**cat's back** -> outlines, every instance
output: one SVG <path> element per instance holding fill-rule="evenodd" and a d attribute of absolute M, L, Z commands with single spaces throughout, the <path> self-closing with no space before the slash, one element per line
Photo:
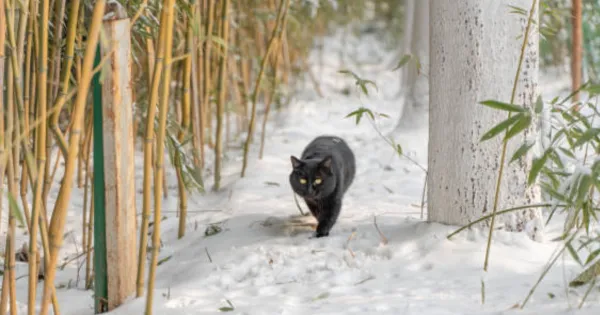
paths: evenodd
<path fill-rule="evenodd" d="M 340 158 L 353 157 L 353 153 L 345 141 L 339 137 L 326 135 L 322 135 L 315 138 L 307 145 L 302 154 L 302 158 L 308 159 L 316 157 L 323 157 L 329 155 L 336 155 L 341 154 Z"/>

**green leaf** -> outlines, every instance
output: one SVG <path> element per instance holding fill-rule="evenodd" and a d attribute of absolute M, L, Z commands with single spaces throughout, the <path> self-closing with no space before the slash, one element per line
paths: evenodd
<path fill-rule="evenodd" d="M 374 116 L 373 112 L 369 109 L 362 107 L 352 112 L 345 116 L 345 118 L 349 118 L 350 117 L 355 116 L 356 120 L 356 125 L 358 125 L 363 115 L 363 114 L 367 113 L 374 121 Z"/>
<path fill-rule="evenodd" d="M 403 152 L 402 148 L 400 144 L 397 144 L 396 146 L 396 150 L 399 155 L 402 155 L 403 153 Z"/>
<path fill-rule="evenodd" d="M 512 112 L 525 112 L 527 109 L 523 107 L 518 105 L 505 103 L 493 100 L 488 100 L 480 102 L 480 104 L 487 106 L 491 108 Z"/>
<path fill-rule="evenodd" d="M 571 242 L 567 242 L 569 243 L 566 243 L 566 247 L 569 252 L 574 259 L 575 259 L 579 265 L 583 266 L 583 264 L 577 252 L 572 246 Z"/>
<path fill-rule="evenodd" d="M 531 141 L 529 141 L 524 143 L 515 151 L 509 163 L 511 163 L 525 155 L 534 145 L 535 143 Z"/>
<path fill-rule="evenodd" d="M 360 87 L 362 91 L 365 95 L 369 95 L 368 92 L 367 85 L 370 84 L 374 86 L 377 91 L 378 89 L 377 85 L 373 81 L 369 80 L 357 79 L 356 84 L 356 85 L 360 86 Z"/>
<path fill-rule="evenodd" d="M 412 58 L 412 55 L 410 54 L 405 54 L 400 60 L 398 64 L 395 68 L 392 69 L 392 71 L 395 71 L 401 68 L 407 64 Z"/>
<path fill-rule="evenodd" d="M 564 169 L 564 165 L 560 157 L 556 151 L 554 150 L 549 154 L 549 158 L 561 169 Z"/>
<path fill-rule="evenodd" d="M 535 113 L 538 114 L 542 112 L 544 106 L 541 95 L 539 95 L 536 102 L 535 107 Z"/>
<path fill-rule="evenodd" d="M 587 87 L 583 90 L 587 91 L 590 95 L 592 97 L 600 94 L 600 84 L 594 84 Z"/>
<path fill-rule="evenodd" d="M 225 301 L 229 304 L 229 307 L 222 307 L 218 309 L 222 312 L 230 312 L 235 310 L 235 308 L 232 303 L 228 300 Z"/>
<path fill-rule="evenodd" d="M 482 142 L 490 139 L 494 137 L 509 127 L 517 121 L 524 115 L 522 114 L 517 114 L 501 122 L 495 126 L 483 135 L 480 140 Z"/>
<path fill-rule="evenodd" d="M 157 262 L 157 266 L 159 266 L 164 263 L 168 261 L 172 258 L 172 255 L 168 256 L 162 259 Z"/>
<path fill-rule="evenodd" d="M 546 152 L 539 158 L 534 158 L 533 160 L 532 167 L 529 174 L 528 179 L 528 185 L 530 185 L 534 183 L 541 170 L 545 164 L 548 157 L 548 152 Z"/>
<path fill-rule="evenodd" d="M 17 221 L 21 226 L 25 226 L 26 224 L 22 214 L 22 212 L 16 200 L 12 194 L 11 193 L 7 193 L 9 202 L 9 206 L 11 213 L 12 217 L 13 215 Z"/>
<path fill-rule="evenodd" d="M 317 297 L 313 298 L 313 301 L 315 301 L 327 298 L 330 294 L 328 292 L 324 292 L 324 293 L 319 294 Z"/>
<path fill-rule="evenodd" d="M 505 140 L 508 140 L 527 128 L 531 125 L 532 120 L 532 116 L 529 114 L 525 114 L 522 118 L 517 121 L 507 132 L 506 137 L 505 135 Z"/>
<path fill-rule="evenodd" d="M 580 201 L 584 200 L 589 192 L 592 184 L 592 179 L 590 175 L 588 174 L 583 174 L 579 182 L 579 186 L 576 188 L 578 189 L 577 200 Z"/>
<path fill-rule="evenodd" d="M 207 237 L 215 235 L 221 232 L 222 230 L 222 229 L 219 225 L 215 224 L 212 224 L 208 226 L 205 231 L 205 236 Z"/>
<path fill-rule="evenodd" d="M 574 154 L 574 153 L 564 148 L 560 147 L 559 150 L 564 154 L 571 158 L 576 159 L 576 158 Z"/>
<path fill-rule="evenodd" d="M 575 143 L 573 146 L 574 148 L 582 145 L 588 142 L 593 138 L 597 137 L 600 132 L 600 128 L 591 128 L 587 130 L 581 135 L 581 136 Z"/>
<path fill-rule="evenodd" d="M 199 189 L 200 192 L 204 192 L 204 185 L 202 176 L 202 172 L 200 167 L 190 166 L 186 164 L 184 164 L 186 169 L 189 176 Z"/>
<path fill-rule="evenodd" d="M 590 253 L 590 254 L 587 258 L 585 264 L 586 265 L 590 264 L 594 259 L 600 255 L 600 249 L 598 249 Z"/>

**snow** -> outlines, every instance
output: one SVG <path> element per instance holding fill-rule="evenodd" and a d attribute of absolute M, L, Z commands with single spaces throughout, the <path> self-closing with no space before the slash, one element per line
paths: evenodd
<path fill-rule="evenodd" d="M 491 261 L 488 272 L 482 271 L 487 231 L 468 230 L 448 240 L 446 236 L 458 227 L 427 223 L 421 215 L 421 202 L 424 180 L 424 171 L 404 158 L 399 158 L 365 118 L 358 127 L 352 119 L 343 118 L 361 105 L 391 117 L 378 119 L 377 126 L 384 135 L 393 131 L 402 102 L 396 98 L 399 85 L 398 72 L 391 72 L 394 57 L 382 51 L 374 38 L 349 39 L 340 47 L 339 36 L 327 40 L 324 68 L 314 67 L 326 96 L 319 100 L 308 80 L 289 107 L 273 114 L 268 126 L 264 159 L 258 160 L 258 143 L 252 147 L 250 164 L 245 178 L 239 178 L 242 156 L 237 148 L 227 150 L 221 192 L 190 195 L 187 235 L 177 240 L 177 217 L 176 178 L 172 169 L 167 170 L 169 197 L 163 201 L 165 220 L 162 225 L 162 247 L 159 259 L 171 258 L 158 267 L 153 314 L 221 314 L 219 308 L 233 305 L 235 314 L 506 314 L 518 312 L 512 307 L 523 301 L 539 277 L 550 258 L 562 244 L 550 241 L 561 232 L 561 217 L 554 217 L 541 242 L 531 241 L 525 233 L 496 232 L 491 251 Z M 284 225 L 299 214 L 288 181 L 291 166 L 289 155 L 298 155 L 309 141 L 320 134 L 335 134 L 347 140 L 357 158 L 357 175 L 344 200 L 342 212 L 329 237 L 316 239 L 308 229 Z M 582 269 L 566 254 L 551 270 L 520 314 L 599 314 L 600 297 L 597 291 L 591 293 L 582 310 L 576 311 L 585 289 L 570 290 L 566 284 Z M 84 291 L 83 270 L 78 269 L 84 261 L 80 257 L 58 272 L 57 289 L 62 314 L 93 314 L 93 291 Z M 412 159 L 425 167 L 427 162 L 427 125 L 394 134 L 394 139 Z M 73 257 L 80 253 L 82 189 L 75 188 L 66 229 L 75 238 L 67 237 L 60 258 Z M 336 72 L 341 69 L 338 58 L 340 49 L 346 54 L 345 67 L 377 83 L 379 90 L 370 89 L 370 97 L 358 96 L 352 79 Z M 550 99 L 570 83 L 567 76 L 542 76 L 543 99 Z M 146 298 L 132 299 L 109 315 L 143 314 Z M 26 311 L 27 282 L 24 278 L 17 281 L 19 312 Z M 142 153 L 135 157 L 139 213 L 141 208 Z M 221 232 L 211 236 L 204 236 L 209 225 L 221 226 Z M 27 264 L 18 263 L 17 276 L 27 276 Z M 481 280 L 485 281 L 485 305 L 481 303 Z M 21 229 L 17 241 L 18 248 L 27 239 Z M 339 93 L 344 88 L 351 90 L 350 96 Z M 55 184 L 50 200 L 52 205 L 57 189 Z M 212 180 L 208 178 L 205 186 L 212 187 Z M 305 212 L 307 207 L 299 200 Z"/>

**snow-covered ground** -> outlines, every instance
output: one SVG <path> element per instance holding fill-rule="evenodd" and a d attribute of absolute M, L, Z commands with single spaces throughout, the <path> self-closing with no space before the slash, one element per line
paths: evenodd
<path fill-rule="evenodd" d="M 343 118 L 361 105 L 391 116 L 380 120 L 378 125 L 383 134 L 392 131 L 400 111 L 401 100 L 396 99 L 399 87 L 398 73 L 390 71 L 393 57 L 379 49 L 377 42 L 369 38 L 350 39 L 343 48 L 335 37 L 329 43 L 321 62 L 316 52 L 312 57 L 315 73 L 325 94 L 324 98 L 317 97 L 309 80 L 289 107 L 272 115 L 269 123 L 264 159 L 258 160 L 258 144 L 253 147 L 248 175 L 240 180 L 241 154 L 237 149 L 228 150 L 223 173 L 224 183 L 221 192 L 190 195 L 187 236 L 177 241 L 175 174 L 168 169 L 169 198 L 163 201 L 166 219 L 163 223 L 161 258 L 172 257 L 158 267 L 153 314 L 217 314 L 231 302 L 236 314 L 600 314 L 600 293 L 592 292 L 582 310 L 576 311 L 584 291 L 567 289 L 566 283 L 581 270 L 569 257 L 562 258 L 549 273 L 523 311 L 514 310 L 514 306 L 522 301 L 537 280 L 550 257 L 561 244 L 549 240 L 560 231 L 560 219 L 555 219 L 546 231 L 546 242 L 534 242 L 523 233 L 496 232 L 492 247 L 490 268 L 487 274 L 482 273 L 486 231 L 468 231 L 448 241 L 445 237 L 458 227 L 427 223 L 421 215 L 421 202 L 424 180 L 423 170 L 399 156 L 380 137 L 366 119 L 357 127 L 354 120 Z M 298 155 L 309 141 L 320 134 L 335 134 L 347 140 L 357 158 L 357 176 L 346 196 L 339 221 L 327 238 L 310 238 L 311 232 L 282 226 L 286 219 L 299 214 L 287 178 L 291 170 L 290 155 Z M 92 291 L 83 291 L 83 269 L 78 269 L 83 260 L 79 258 L 58 273 L 58 295 L 63 315 L 93 314 Z M 395 135 L 395 139 L 414 160 L 425 166 L 427 162 L 427 125 Z M 358 97 L 352 79 L 336 72 L 344 67 L 378 83 L 379 90 L 370 90 L 371 98 Z M 79 235 L 81 225 L 82 189 L 75 189 L 67 230 Z M 541 76 L 544 99 L 550 99 L 570 83 L 568 77 Z M 145 298 L 131 300 L 110 315 L 143 314 Z M 82 250 L 75 245 L 80 241 L 67 237 L 60 257 L 72 257 Z M 27 279 L 17 280 L 19 306 L 25 311 Z M 141 154 L 136 158 L 137 192 L 141 193 Z M 209 225 L 218 225 L 222 232 L 207 237 L 204 232 Z M 481 303 L 481 278 L 485 279 L 485 305 Z M 27 265 L 18 264 L 18 276 L 27 275 Z M 346 51 L 345 65 L 340 66 L 339 49 Z M 345 88 L 350 88 L 350 96 L 339 92 Z M 21 231 L 18 246 L 26 240 Z M 141 194 L 138 195 L 138 213 L 141 208 Z"/>

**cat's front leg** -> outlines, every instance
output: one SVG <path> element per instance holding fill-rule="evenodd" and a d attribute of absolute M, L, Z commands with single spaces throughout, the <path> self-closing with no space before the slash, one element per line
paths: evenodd
<path fill-rule="evenodd" d="M 334 200 L 327 208 L 327 209 L 321 212 L 318 218 L 318 224 L 315 235 L 317 238 L 322 237 L 328 236 L 331 229 L 336 222 L 340 212 L 341 208 L 341 200 Z"/>

